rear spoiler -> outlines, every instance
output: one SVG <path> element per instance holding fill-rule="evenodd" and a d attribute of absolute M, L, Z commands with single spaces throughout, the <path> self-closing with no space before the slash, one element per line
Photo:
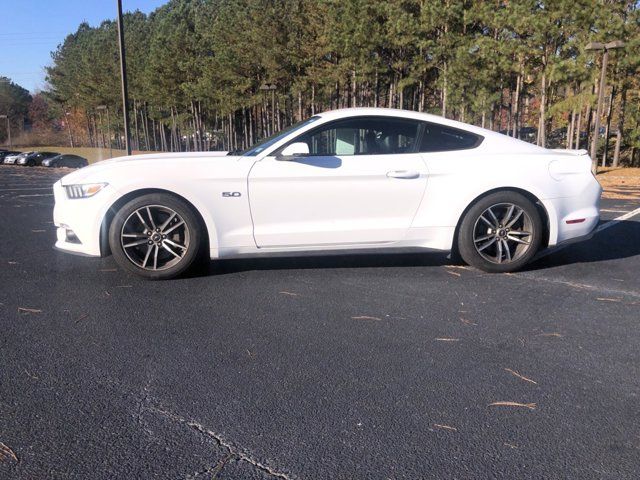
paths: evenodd
<path fill-rule="evenodd" d="M 550 149 L 552 152 L 566 155 L 577 156 L 581 156 L 588 155 L 588 151 L 585 149 L 573 150 L 575 149 Z"/>

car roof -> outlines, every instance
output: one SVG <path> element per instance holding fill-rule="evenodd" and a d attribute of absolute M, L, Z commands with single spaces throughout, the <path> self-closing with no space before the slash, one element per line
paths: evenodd
<path fill-rule="evenodd" d="M 536 151 L 544 150 L 543 148 L 511 137 L 506 136 L 495 131 L 453 120 L 436 115 L 409 110 L 382 108 L 356 107 L 358 108 L 346 108 L 328 111 L 316 114 L 325 120 L 337 120 L 343 118 L 351 118 L 359 116 L 385 116 L 411 119 L 433 123 L 450 127 L 470 132 L 501 143 L 507 141 L 515 147 L 521 150 Z"/>
<path fill-rule="evenodd" d="M 460 122 L 436 115 L 427 113 L 408 110 L 385 108 L 355 107 L 357 108 L 344 108 L 320 113 L 317 115 L 325 119 L 330 119 L 351 118 L 357 116 L 385 116 L 419 120 L 438 124 L 469 131 L 486 137 L 497 134 L 496 132 L 472 125 Z"/>

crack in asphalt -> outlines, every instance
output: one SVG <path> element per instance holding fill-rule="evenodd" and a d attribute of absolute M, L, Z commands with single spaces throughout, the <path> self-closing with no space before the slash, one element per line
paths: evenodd
<path fill-rule="evenodd" d="M 207 473 L 219 473 L 227 462 L 234 457 L 239 460 L 247 462 L 255 468 L 273 477 L 285 480 L 291 480 L 295 478 L 279 472 L 264 464 L 252 458 L 247 454 L 239 450 L 221 436 L 210 430 L 200 423 L 190 420 L 170 411 L 156 407 L 148 407 L 147 411 L 157 414 L 179 423 L 184 424 L 203 435 L 214 440 L 217 445 L 227 450 L 230 453 L 225 462 L 221 462 L 213 468 L 209 467 L 210 472 L 205 470 L 197 473 L 199 475 Z"/>
<path fill-rule="evenodd" d="M 186 476 L 184 480 L 190 480 L 199 477 L 203 475 L 211 475 L 211 479 L 215 480 L 226 465 L 228 463 L 232 460 L 240 460 L 234 454 L 230 453 L 221 460 L 214 466 L 208 466 L 197 472 Z"/>
<path fill-rule="evenodd" d="M 145 411 L 149 409 L 148 405 L 150 404 L 152 399 L 149 392 L 152 380 L 148 373 L 147 375 L 147 381 L 144 386 L 142 390 L 142 397 L 136 403 L 136 408 L 134 413 L 134 417 L 137 423 L 140 428 L 146 431 L 149 436 L 153 436 L 153 433 L 146 427 L 145 422 L 143 418 Z M 128 389 L 120 387 L 124 392 Z"/>

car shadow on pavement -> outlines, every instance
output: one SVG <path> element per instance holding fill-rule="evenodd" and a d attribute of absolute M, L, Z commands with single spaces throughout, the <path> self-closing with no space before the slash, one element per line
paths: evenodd
<path fill-rule="evenodd" d="M 237 259 L 227 259 L 205 262 L 193 272 L 193 276 L 203 276 L 225 274 L 259 270 L 308 269 L 364 268 L 391 267 L 411 267 L 451 265 L 452 261 L 448 258 L 449 254 L 440 252 L 408 253 L 356 253 L 317 254 L 305 256 L 266 257 L 262 258 L 258 257 Z"/>
<path fill-rule="evenodd" d="M 640 255 L 640 222 L 632 221 L 621 221 L 595 234 L 591 239 L 566 246 L 535 261 L 525 268 L 525 270 L 535 270 L 577 263 L 587 263 L 628 258 Z"/>
<path fill-rule="evenodd" d="M 210 276 L 260 270 L 363 268 L 394 267 L 432 267 L 462 264 L 451 259 L 448 252 L 437 252 L 385 253 L 382 249 L 379 253 L 360 253 L 356 252 L 316 254 L 305 256 L 278 256 L 226 259 L 204 262 L 185 276 L 189 277 Z M 596 234 L 591 239 L 568 245 L 537 260 L 523 269 L 529 271 L 564 265 L 605 261 L 632 257 L 640 255 L 640 222 L 622 221 Z"/>

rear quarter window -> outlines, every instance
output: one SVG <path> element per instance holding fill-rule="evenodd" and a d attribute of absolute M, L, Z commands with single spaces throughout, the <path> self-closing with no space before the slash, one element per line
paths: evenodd
<path fill-rule="evenodd" d="M 477 148 L 482 142 L 484 137 L 459 129 L 436 124 L 427 124 L 425 126 L 420 146 L 420 152 L 437 152 L 463 150 Z"/>

